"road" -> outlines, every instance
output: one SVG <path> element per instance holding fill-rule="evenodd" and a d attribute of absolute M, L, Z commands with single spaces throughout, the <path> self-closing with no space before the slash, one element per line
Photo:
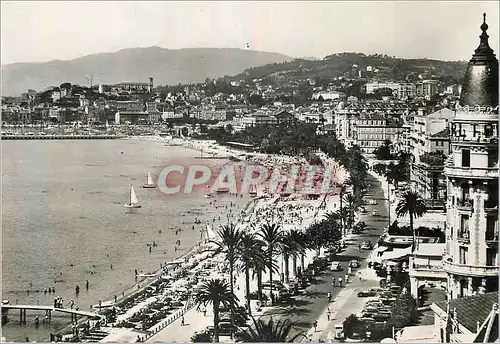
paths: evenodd
<path fill-rule="evenodd" d="M 358 277 L 354 276 L 350 278 L 350 282 L 344 287 L 332 287 L 332 279 L 344 278 L 347 271 L 347 265 L 350 260 L 358 258 L 361 262 L 361 267 L 352 271 L 365 270 L 368 262 L 364 260 L 370 255 L 371 251 L 359 251 L 358 244 L 368 240 L 375 244 L 383 232 L 383 228 L 388 224 L 386 204 L 380 182 L 369 175 L 368 180 L 371 185 L 367 197 L 377 200 L 377 205 L 366 205 L 367 214 L 361 215 L 361 219 L 367 224 L 367 229 L 363 234 L 355 236 L 350 241 L 348 247 L 334 258 L 335 261 L 340 261 L 344 269 L 343 271 L 330 271 L 329 268 L 318 275 L 310 286 L 298 296 L 293 298 L 284 307 L 275 307 L 265 313 L 263 317 L 286 318 L 296 323 L 296 328 L 307 332 L 311 330 L 313 322 L 319 319 L 328 307 L 334 312 L 335 305 L 349 304 L 353 294 L 365 287 L 370 288 L 364 283 L 360 282 Z M 349 314 L 358 312 L 347 305 L 342 307 L 342 314 Z M 314 337 L 325 336 L 319 322 L 317 336 L 313 329 Z M 331 315 L 336 323 L 342 323 L 341 314 Z M 328 304 L 327 293 L 332 292 L 332 303 Z M 381 216 L 375 217 L 370 214 L 376 209 Z M 327 324 L 330 328 L 333 324 Z"/>

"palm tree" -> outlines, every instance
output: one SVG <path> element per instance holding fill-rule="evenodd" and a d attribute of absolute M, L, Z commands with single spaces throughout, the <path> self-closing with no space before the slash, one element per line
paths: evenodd
<path fill-rule="evenodd" d="M 305 256 L 307 249 L 311 249 L 312 246 L 311 243 L 310 237 L 304 232 L 299 232 L 298 235 L 299 240 L 301 240 L 303 248 L 300 253 L 301 265 L 301 273 L 302 275 L 305 269 Z"/>
<path fill-rule="evenodd" d="M 297 258 L 303 254 L 307 248 L 307 244 L 304 240 L 304 237 L 301 232 L 295 229 L 291 229 L 286 237 L 287 245 L 291 246 L 291 250 L 290 255 L 292 258 L 292 267 L 293 273 L 296 277 L 298 275 L 297 266 Z M 285 271 L 285 278 L 289 281 L 288 277 Z"/>
<path fill-rule="evenodd" d="M 244 270 L 245 274 L 246 299 L 246 303 L 249 315 L 251 315 L 250 298 L 250 271 L 253 267 L 253 269 L 258 270 L 260 266 L 261 270 L 265 269 L 266 264 L 264 255 L 262 251 L 263 242 L 259 241 L 254 234 L 245 233 L 242 235 L 241 242 L 237 254 L 238 261 L 240 262 L 240 267 Z M 261 287 L 261 284 L 258 286 Z"/>
<path fill-rule="evenodd" d="M 293 342 L 298 338 L 302 336 L 305 337 L 305 331 L 300 331 L 292 336 L 291 335 L 292 330 L 294 330 L 295 324 L 288 319 L 282 319 L 275 322 L 272 317 L 266 322 L 261 319 L 255 320 L 252 316 L 253 322 L 253 326 L 251 326 L 246 330 L 242 332 L 238 335 L 238 340 L 245 342 L 272 342 L 276 343 L 283 342 Z"/>
<path fill-rule="evenodd" d="M 341 185 L 340 190 L 340 213 L 342 216 L 343 209 L 343 201 L 344 195 L 347 189 L 347 183 L 345 183 Z M 340 224 L 342 233 L 345 235 L 345 231 L 343 219 L 341 216 L 340 220 Z"/>
<path fill-rule="evenodd" d="M 275 224 L 265 223 L 262 227 L 258 235 L 264 242 L 267 248 L 266 250 L 267 266 L 269 270 L 270 288 L 270 293 L 271 305 L 273 302 L 273 293 L 272 289 L 273 283 L 272 277 L 273 269 L 273 260 L 274 256 L 280 249 L 282 245 L 283 232 L 279 224 Z"/>
<path fill-rule="evenodd" d="M 347 215 L 348 213 L 347 220 L 348 220 L 347 223 L 349 228 L 352 228 L 352 226 L 354 222 L 354 205 L 356 201 L 355 200 L 354 196 L 351 194 L 347 194 L 345 198 L 345 200 L 348 205 L 348 210 Z"/>
<path fill-rule="evenodd" d="M 218 326 L 219 320 L 219 311 L 220 305 L 234 310 L 234 305 L 238 298 L 231 292 L 229 284 L 225 281 L 220 279 L 212 279 L 202 283 L 201 287 L 194 296 L 194 301 L 198 307 L 201 305 L 205 307 L 209 304 L 212 304 L 213 308 L 214 322 L 214 341 L 219 342 Z"/>
<path fill-rule="evenodd" d="M 391 162 L 387 167 L 386 172 L 386 178 L 388 183 L 390 183 L 392 182 L 397 189 L 398 185 L 400 174 L 398 170 L 398 168 L 395 164 Z"/>
<path fill-rule="evenodd" d="M 234 266 L 236 262 L 237 256 L 238 251 L 241 244 L 243 233 L 236 228 L 235 224 L 232 223 L 227 225 L 222 226 L 217 232 L 217 234 L 222 241 L 211 241 L 218 246 L 225 252 L 227 261 L 228 261 L 230 270 L 230 287 L 231 293 L 234 293 Z M 234 325 L 234 311 L 235 310 L 231 309 L 231 325 Z M 231 338 L 232 336 L 232 329 L 231 331 Z"/>
<path fill-rule="evenodd" d="M 295 258 L 294 273 L 295 273 L 296 263 L 296 258 L 299 253 L 301 249 L 302 244 L 298 240 L 297 232 L 294 233 L 291 231 L 283 235 L 283 240 L 281 249 L 283 256 L 284 266 L 284 270 L 285 282 L 288 283 L 289 281 L 289 261 L 290 257 Z"/>
<path fill-rule="evenodd" d="M 402 195 L 402 199 L 398 203 L 396 208 L 396 212 L 399 217 L 406 216 L 404 215 L 409 214 L 410 220 L 410 229 L 412 233 L 412 237 L 413 241 L 412 246 L 412 253 L 415 249 L 415 234 L 413 224 L 414 217 L 421 217 L 427 210 L 425 203 L 422 197 L 416 192 L 409 190 Z"/>
<path fill-rule="evenodd" d="M 258 298 L 259 302 L 262 302 L 262 276 L 265 271 L 267 267 L 267 262 L 265 258 L 265 256 L 263 260 L 264 261 L 252 261 L 251 264 L 252 262 L 251 268 L 253 272 L 252 276 L 257 278 L 257 288 Z"/>

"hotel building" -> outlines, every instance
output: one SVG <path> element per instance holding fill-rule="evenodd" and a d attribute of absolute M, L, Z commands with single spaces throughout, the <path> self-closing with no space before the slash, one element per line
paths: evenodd
<path fill-rule="evenodd" d="M 463 82 L 460 103 L 456 110 L 456 114 L 449 127 L 450 145 L 450 154 L 445 164 L 444 172 L 447 182 L 447 210 L 446 247 L 443 262 L 443 267 L 448 279 L 448 299 L 454 299 L 498 290 L 498 274 L 499 270 L 498 247 L 498 183 L 499 179 L 498 158 L 499 117 L 498 112 L 498 61 L 488 43 L 487 26 L 485 16 L 481 27 L 480 43 L 468 65 Z"/>

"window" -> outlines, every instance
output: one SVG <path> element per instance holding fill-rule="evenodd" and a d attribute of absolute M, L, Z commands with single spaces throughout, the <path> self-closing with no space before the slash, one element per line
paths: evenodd
<path fill-rule="evenodd" d="M 459 263 L 462 264 L 467 264 L 467 258 L 468 248 L 466 247 L 460 247 L 459 250 Z"/>
<path fill-rule="evenodd" d="M 467 215 L 461 215 L 461 231 L 468 231 L 469 229 L 469 216 Z"/>
<path fill-rule="evenodd" d="M 489 247 L 486 251 L 486 265 L 489 266 L 496 266 L 497 256 L 497 248 L 495 247 L 496 248 Z"/>
<path fill-rule="evenodd" d="M 489 149 L 488 152 L 488 167 L 493 167 L 496 165 L 498 165 L 498 149 Z"/>
<path fill-rule="evenodd" d="M 498 240 L 498 216 L 487 216 L 486 221 L 486 228 L 485 239 L 488 240 Z"/>
<path fill-rule="evenodd" d="M 462 149 L 462 167 L 470 167 L 470 149 Z"/>

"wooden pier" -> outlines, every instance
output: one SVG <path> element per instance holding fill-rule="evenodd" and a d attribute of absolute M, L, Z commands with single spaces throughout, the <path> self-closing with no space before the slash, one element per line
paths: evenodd
<path fill-rule="evenodd" d="M 226 160 L 231 159 L 231 156 L 208 156 L 204 157 L 198 156 L 193 157 L 196 159 L 204 159 L 202 160 L 209 159 L 217 159 Z"/>
<path fill-rule="evenodd" d="M 26 323 L 26 310 L 34 310 L 45 311 L 45 315 L 47 316 L 50 322 L 52 312 L 58 312 L 62 313 L 71 314 L 72 322 L 76 322 L 78 316 L 83 316 L 91 318 L 94 317 L 104 318 L 105 317 L 95 312 L 91 312 L 66 308 L 57 308 L 52 306 L 36 305 L 13 305 L 7 304 L 1 306 L 2 314 L 3 315 L 9 310 L 14 310 L 12 309 L 20 310 L 20 323 Z"/>
<path fill-rule="evenodd" d="M 112 135 L 9 135 L 1 134 L 1 140 L 93 140 L 114 139 L 118 139 L 124 136 Z"/>

